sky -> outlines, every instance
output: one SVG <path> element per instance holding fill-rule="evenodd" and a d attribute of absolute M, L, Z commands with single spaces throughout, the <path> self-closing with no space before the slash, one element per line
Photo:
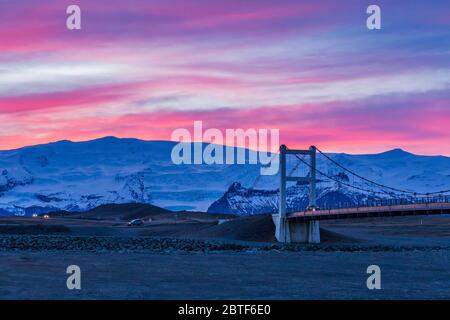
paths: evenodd
<path fill-rule="evenodd" d="M 170 140 L 172 131 L 181 127 L 192 130 L 194 121 L 203 121 L 204 128 L 233 129 L 280 129 L 281 142 L 292 148 L 303 148 L 313 144 L 323 150 L 332 152 L 371 153 L 400 148 L 419 154 L 441 154 L 450 156 L 450 5 L 448 1 L 365 1 L 231 0 L 218 1 L 204 0 L 0 0 L 0 149 L 9 149 L 61 140 L 83 141 L 106 136 L 129 137 L 151 140 Z M 368 4 L 377 4 L 381 7 L 382 30 L 369 30 L 366 26 Z M 74 3 L 81 8 L 82 30 L 68 30 L 66 8 Z"/>

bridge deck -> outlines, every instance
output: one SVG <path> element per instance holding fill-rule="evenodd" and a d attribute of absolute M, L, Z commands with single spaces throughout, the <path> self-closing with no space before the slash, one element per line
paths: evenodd
<path fill-rule="evenodd" d="M 378 217 L 389 216 L 427 215 L 450 214 L 450 203 L 447 202 L 443 203 L 431 203 L 413 204 L 365 207 L 345 208 L 339 209 L 310 211 L 293 213 L 288 215 L 288 220 L 301 220 L 305 221 L 316 220 L 344 219 L 351 218 Z"/>

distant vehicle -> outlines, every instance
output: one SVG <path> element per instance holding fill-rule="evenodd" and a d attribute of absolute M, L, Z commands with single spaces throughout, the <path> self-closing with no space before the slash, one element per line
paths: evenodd
<path fill-rule="evenodd" d="M 50 216 L 46 214 L 42 217 L 45 219 L 49 219 L 50 217 Z"/>
<path fill-rule="evenodd" d="M 32 214 L 33 219 L 34 218 L 37 218 L 38 216 L 38 214 L 34 213 L 36 214 Z"/>
<path fill-rule="evenodd" d="M 131 220 L 128 224 L 128 226 L 142 226 L 144 223 L 144 221 L 140 219 L 133 219 L 135 220 Z"/>

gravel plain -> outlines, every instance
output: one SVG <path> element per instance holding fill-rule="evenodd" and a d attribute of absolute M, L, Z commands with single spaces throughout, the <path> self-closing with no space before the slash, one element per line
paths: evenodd
<path fill-rule="evenodd" d="M 39 220 L 0 218 L 0 299 L 301 299 L 450 299 L 450 217 L 409 218 L 323 222 L 323 243 L 318 245 L 285 245 L 270 241 L 254 241 L 272 237 L 254 233 L 271 232 L 270 226 L 260 217 L 256 224 L 247 222 L 220 226 L 208 219 L 200 221 L 162 221 L 139 228 L 128 228 L 123 221 L 91 221 L 64 219 Z M 81 269 L 82 290 L 68 290 L 66 268 L 71 265 L 78 265 Z M 367 269 L 371 265 L 378 265 L 381 270 L 382 290 L 369 290 L 366 285 Z"/>

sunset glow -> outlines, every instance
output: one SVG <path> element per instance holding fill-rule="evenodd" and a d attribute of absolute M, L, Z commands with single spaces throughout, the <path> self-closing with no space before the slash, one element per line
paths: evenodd
<path fill-rule="evenodd" d="M 379 152 L 395 148 L 402 148 L 415 153 L 450 155 L 450 15 L 448 1 L 414 4 L 410 1 L 377 1 L 383 9 L 383 30 L 368 31 L 365 24 L 367 3 L 363 1 L 346 1 L 344 5 L 337 1 L 261 0 L 238 1 L 184 0 L 119 1 L 115 0 L 47 0 L 7 1 L 0 2 L 0 150 L 61 140 L 81 141 L 106 136 L 129 137 L 151 140 L 169 140 L 172 131 L 178 128 L 192 128 L 194 120 L 201 120 L 207 128 L 280 128 L 281 142 L 293 147 L 305 147 L 314 143 L 324 150 L 357 153 Z M 67 5 L 77 3 L 82 9 L 82 30 L 66 30 Z"/>

